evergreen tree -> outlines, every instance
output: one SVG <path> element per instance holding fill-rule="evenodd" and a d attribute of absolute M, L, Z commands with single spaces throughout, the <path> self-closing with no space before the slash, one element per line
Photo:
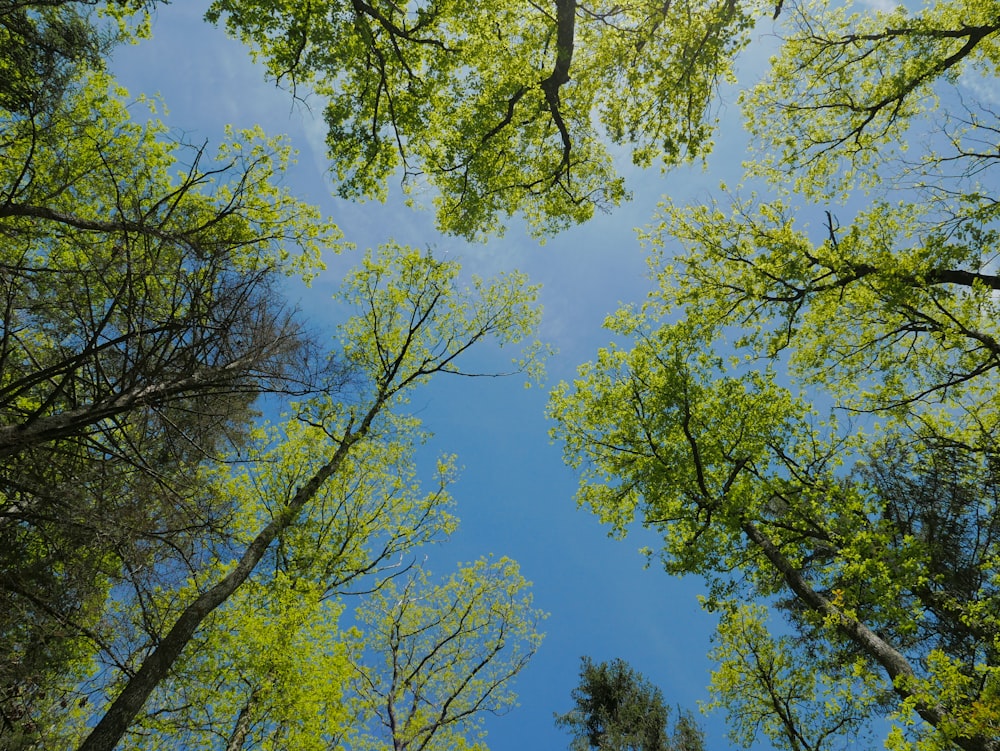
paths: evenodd
<path fill-rule="evenodd" d="M 703 733 L 689 712 L 680 711 L 672 734 L 668 732 L 669 712 L 660 689 L 621 659 L 596 664 L 588 657 L 584 657 L 581 664 L 580 685 L 571 692 L 576 705 L 568 714 L 556 715 L 556 724 L 574 735 L 570 748 L 576 751 L 703 751 Z"/>

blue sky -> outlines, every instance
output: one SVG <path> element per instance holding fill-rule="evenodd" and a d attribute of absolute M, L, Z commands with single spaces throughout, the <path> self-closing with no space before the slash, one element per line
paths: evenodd
<path fill-rule="evenodd" d="M 655 569 L 646 570 L 638 549 L 651 540 L 638 533 L 623 541 L 610 540 L 595 518 L 574 506 L 575 476 L 563 465 L 560 447 L 550 443 L 545 416 L 546 388 L 524 389 L 523 379 L 444 379 L 416 397 L 413 405 L 435 436 L 427 451 L 457 453 L 464 472 L 453 490 L 463 526 L 448 544 L 429 550 L 429 568 L 445 575 L 456 563 L 490 553 L 517 558 L 526 577 L 534 582 L 535 603 L 549 613 L 544 646 L 516 683 L 521 706 L 506 716 L 487 720 L 488 744 L 493 751 L 516 751 L 567 748 L 568 737 L 553 726 L 552 713 L 569 709 L 582 654 L 600 660 L 622 657 L 662 688 L 668 702 L 692 709 L 706 697 L 709 664 L 705 657 L 714 621 L 698 608 L 699 580 L 676 580 Z M 705 201 L 722 181 L 738 183 L 744 141 L 734 94 L 721 104 L 725 123 L 707 171 L 695 167 L 661 175 L 657 169 L 641 172 L 624 163 L 635 198 L 630 204 L 539 245 L 515 224 L 504 239 L 476 246 L 435 233 L 431 215 L 407 209 L 397 197 L 386 204 L 353 204 L 331 198 L 324 180 L 323 128 L 318 101 L 312 113 L 266 82 L 243 46 L 201 20 L 204 4 L 190 0 L 161 7 L 155 15 L 152 40 L 115 52 L 113 69 L 132 94 L 160 95 L 167 109 L 164 121 L 191 142 L 217 144 L 227 123 L 240 128 L 260 124 L 270 135 L 287 134 L 301 157 L 286 179 L 293 193 L 322 207 L 360 249 L 392 239 L 459 258 L 468 272 L 484 274 L 517 267 L 543 286 L 544 320 L 540 336 L 559 350 L 548 363 L 548 386 L 567 378 L 609 340 L 601 321 L 622 303 L 641 301 L 649 286 L 644 255 L 633 229 L 649 222 L 663 193 L 680 202 Z M 359 257 L 357 253 L 327 258 L 329 269 L 308 289 L 293 287 L 288 292 L 312 320 L 322 326 L 341 273 Z M 728 748 L 720 715 L 703 718 L 709 751 Z M 741 63 L 744 74 L 766 55 L 766 42 Z"/>

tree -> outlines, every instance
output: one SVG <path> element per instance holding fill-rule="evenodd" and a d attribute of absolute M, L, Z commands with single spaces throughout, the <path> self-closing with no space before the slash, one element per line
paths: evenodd
<path fill-rule="evenodd" d="M 4 52 L 0 66 L 0 107 L 7 111 L 24 113 L 42 110 L 62 93 L 81 63 L 93 67 L 99 65 L 104 41 L 91 24 L 70 4 L 29 7 L 29 3 L 4 1 L 0 5 L 0 35 Z"/>
<path fill-rule="evenodd" d="M 365 575 L 377 576 L 372 588 L 387 586 L 379 572 L 393 558 L 445 533 L 451 524 L 440 492 L 420 499 L 404 472 L 394 472 L 393 458 L 405 466 L 412 456 L 417 420 L 395 413 L 414 389 L 438 373 L 465 374 L 456 361 L 476 342 L 488 339 L 514 344 L 530 336 L 538 316 L 531 306 L 536 292 L 519 274 L 510 274 L 489 283 L 477 279 L 468 291 L 457 287 L 458 266 L 394 245 L 368 255 L 357 271 L 345 281 L 342 299 L 358 312 L 340 328 L 342 356 L 351 367 L 354 399 L 336 400 L 329 394 L 299 404 L 277 442 L 263 436 L 264 448 L 233 475 L 203 476 L 203 494 L 226 498 L 238 511 L 233 545 L 205 552 L 187 579 L 147 603 L 136 602 L 132 618 L 145 641 L 128 647 L 136 663 L 102 679 L 102 687 L 112 699 L 100 707 L 96 723 L 79 747 L 82 751 L 111 751 L 140 718 L 144 705 L 182 666 L 190 644 L 212 634 L 203 630 L 220 608 L 236 604 L 260 582 L 287 576 L 294 598 L 296 580 L 303 579 L 304 592 L 317 588 L 323 598 L 345 593 L 342 588 Z M 491 692 L 498 694 L 523 663 L 523 652 L 512 645 L 537 640 L 529 621 L 501 617 L 500 622 L 509 625 L 514 668 L 497 666 Z M 486 578 L 498 587 L 523 588 L 508 568 Z M 247 713 L 264 706 L 252 680 L 243 696 Z M 240 710 L 235 712 L 229 740 L 240 739 Z M 169 711 L 158 706 L 152 714 L 158 724 Z M 481 679 L 476 669 L 467 677 L 459 673 L 455 681 Z M 267 588 L 267 596 L 280 596 L 282 589 Z"/>
<path fill-rule="evenodd" d="M 888 719 L 890 748 L 996 749 L 1000 732 L 997 503 L 998 280 L 993 268 L 997 246 L 995 168 L 995 116 L 976 84 L 993 85 L 1000 29 L 994 2 L 937 2 L 912 17 L 904 10 L 858 13 L 806 3 L 784 8 L 786 38 L 767 78 L 743 99 L 757 154 L 750 173 L 769 178 L 779 195 L 772 200 L 733 197 L 731 206 L 664 206 L 659 224 L 643 235 L 653 249 L 654 289 L 643 306 L 624 308 L 608 320 L 609 330 L 628 343 L 609 346 L 554 393 L 550 408 L 569 463 L 581 469 L 579 500 L 622 536 L 636 520 L 664 535 L 659 556 L 668 572 L 702 574 L 710 585 L 705 605 L 721 614 L 714 690 L 738 741 L 747 744 L 761 730 L 786 749 L 829 748 Z M 860 208 L 832 206 L 829 202 L 863 189 L 873 191 Z"/>
<path fill-rule="evenodd" d="M 623 533 L 636 516 L 662 532 L 667 570 L 704 574 L 712 586 L 705 604 L 722 612 L 716 691 L 740 722 L 754 711 L 780 744 L 818 747 L 880 715 L 894 722 L 891 745 L 996 750 L 998 732 L 996 481 L 997 290 L 994 110 L 971 84 L 993 81 L 998 53 L 998 9 L 992 0 L 949 0 L 921 11 L 856 14 L 806 3 L 776 4 L 787 38 L 767 80 L 743 98 L 760 157 L 753 171 L 822 204 L 800 208 L 790 199 L 735 201 L 732 209 L 667 207 L 648 239 L 657 249 L 676 241 L 682 253 L 660 251 L 655 292 L 643 308 L 623 310 L 609 326 L 632 346 L 608 348 L 551 402 L 570 461 L 585 468 L 580 499 Z M 393 373 L 356 392 L 302 400 L 301 420 L 318 450 L 303 466 L 256 443 L 252 451 L 302 470 L 236 535 L 247 496 L 201 479 L 229 434 L 246 428 L 252 397 L 274 373 L 259 347 L 240 359 L 230 309 L 184 317 L 204 301 L 266 300 L 240 291 L 239 279 L 270 254 L 299 215 L 264 182 L 238 180 L 203 202 L 206 172 L 164 183 L 167 156 L 144 149 L 142 139 L 108 140 L 97 112 L 114 105 L 105 76 L 76 67 L 100 46 L 72 20 L 6 5 L 3 31 L 5 197 L 0 216 L 11 239 L 5 325 L 10 378 L 4 511 L 10 514 L 9 632 L 15 650 L 74 677 L 85 669 L 76 644 L 96 644 L 111 664 L 99 687 L 117 695 L 92 744 L 114 744 L 224 606 L 248 595 L 265 558 L 298 571 L 340 564 L 299 541 L 298 529 L 320 492 L 370 437 L 404 432 L 378 398 L 400 372 L 421 378 L 451 368 L 452 346 L 474 326 L 407 361 L 423 312 L 386 339 L 368 319 L 350 331 L 342 358 L 347 372 Z M 379 195 L 395 170 L 438 191 L 440 226 L 470 236 L 497 230 L 504 216 L 522 212 L 543 230 L 582 220 L 626 194 L 601 139 L 633 144 L 639 164 L 704 155 L 710 142 L 710 97 L 761 9 L 732 2 L 612 5 L 479 3 L 304 5 L 218 1 L 209 13 L 254 46 L 274 75 L 327 97 L 330 147 L 344 196 Z M 246 739 L 254 711 L 277 711 L 262 687 L 271 668 L 250 664 L 226 744 Z M 134 624 L 113 641 L 92 626 L 104 591 L 123 580 L 134 589 L 117 622 Z M 795 638 L 783 640 L 757 628 L 766 615 L 735 606 L 751 596 L 783 615 Z M 877 193 L 843 225 L 829 203 L 862 187 Z M 263 185 L 263 201 L 228 215 L 229 200 Z M 372 309 L 375 322 L 395 321 L 400 298 L 391 295 Z M 104 549 L 74 545 L 82 528 L 113 542 Z M 59 657 L 53 623 L 81 638 Z M 148 282 L 168 266 L 184 282 L 177 288 Z M 62 524 L 64 497 L 91 512 Z M 100 286 L 122 257 L 128 262 L 110 292 Z M 123 316 L 117 290 L 142 311 L 141 320 Z M 283 334 L 286 317 L 250 305 Z M 192 360 L 173 359 L 173 343 L 194 344 Z M 812 232 L 792 215 L 827 216 Z M 237 408 L 235 421 L 216 399 L 219 387 Z M 169 457 L 170 483 L 148 471 Z M 816 668 L 806 676 L 787 667 L 806 658 Z M 305 522 L 307 541 L 332 529 Z M 173 535 L 206 523 L 212 535 Z M 255 490 L 252 470 L 233 481 Z M 65 561 L 79 547 L 94 560 Z M 287 365 L 287 349 L 266 350 Z M 50 605 L 65 598 L 72 617 Z M 369 291 L 382 279 L 374 263 Z"/>
<path fill-rule="evenodd" d="M 239 749 L 257 744 L 277 748 L 311 748 L 334 742 L 347 725 L 350 637 L 339 631 L 346 593 L 381 587 L 385 579 L 405 573 L 406 561 L 423 544 L 444 540 L 456 525 L 447 488 L 455 474 L 449 458 L 441 458 L 435 487 L 425 492 L 416 478 L 413 454 L 421 436 L 412 420 L 381 418 L 387 432 L 374 441 L 355 444 L 332 478 L 318 486 L 299 519 L 279 533 L 270 550 L 232 594 L 202 621 L 167 676 L 157 682 L 129 730 L 129 745 L 148 749 L 173 748 L 181 738 L 192 747 Z M 259 529 L 280 514 L 284 505 L 321 470 L 330 452 L 331 439 L 304 412 L 281 425 L 257 431 L 251 450 L 234 467 L 217 467 L 202 476 L 207 495 L 229 495 L 238 499 L 233 524 L 240 532 L 230 545 L 202 563 L 191 582 L 174 582 L 147 605 L 134 601 L 114 625 L 118 634 L 129 633 L 125 652 L 140 657 L 156 646 L 187 604 L 199 600 L 207 588 L 230 573 L 233 552 L 259 538 Z M 116 678 L 125 682 L 136 665 Z"/>
<path fill-rule="evenodd" d="M 0 262 L 0 652 L 0 736 L 32 724 L 35 701 L 67 701 L 49 690 L 55 677 L 79 660 L 82 642 L 102 641 L 97 627 L 105 594 L 115 585 L 141 580 L 163 556 L 190 555 L 202 537 L 224 540 L 228 509 L 197 503 L 193 467 L 207 458 L 227 453 L 255 416 L 251 405 L 262 392 L 300 393 L 336 388 L 340 373 L 313 356 L 308 335 L 274 290 L 278 279 L 296 273 L 307 277 L 318 268 L 320 247 L 337 247 L 337 229 L 276 184 L 289 156 L 287 147 L 254 131 L 233 134 L 214 156 L 205 146 L 172 141 L 162 123 L 133 121 L 125 97 L 99 65 L 107 39 L 70 3 L 0 4 L 5 97 L 0 104 L 0 231 L 5 237 Z"/>
<path fill-rule="evenodd" d="M 728 603 L 721 613 L 721 620 L 710 657 L 718 662 L 710 687 L 715 699 L 709 707 L 726 711 L 731 741 L 745 748 L 752 746 L 763 732 L 777 747 L 802 751 L 815 751 L 875 742 L 869 719 L 887 699 L 887 690 L 871 672 L 817 671 L 813 661 L 817 656 L 806 639 L 797 639 L 789 635 L 773 636 L 768 627 L 768 610 L 764 605 Z"/>
<path fill-rule="evenodd" d="M 152 751 L 182 748 L 238 750 L 248 748 L 279 749 L 324 749 L 334 747 L 349 721 L 345 688 L 348 673 L 347 642 L 338 631 L 343 605 L 337 598 L 325 597 L 322 588 L 309 581 L 279 574 L 250 581 L 204 624 L 174 666 L 171 676 L 154 691 L 127 734 L 127 747 Z"/>
<path fill-rule="evenodd" d="M 394 414 L 410 389 L 438 372 L 461 373 L 454 360 L 481 338 L 514 344 L 535 327 L 534 292 L 518 274 L 462 292 L 454 282 L 459 269 L 394 245 L 371 256 L 345 286 L 344 300 L 364 311 L 345 325 L 340 351 L 324 358 L 274 288 L 283 275 L 310 277 L 321 267 L 320 252 L 341 248 L 337 228 L 277 186 L 290 150 L 256 130 L 231 134 L 213 158 L 206 145 L 176 142 L 161 123 L 131 121 L 124 94 L 103 69 L 102 56 L 115 39 L 143 31 L 94 25 L 87 5 L 124 22 L 156 2 L 57 2 L 0 4 L 0 163 L 0 228 L 6 240 L 0 266 L 0 611 L 0 744 L 4 749 L 72 746 L 88 733 L 80 748 L 113 748 L 127 732 L 137 744 L 158 747 L 171 735 L 234 749 L 256 743 L 309 748 L 338 732 L 349 702 L 335 679 L 347 670 L 346 641 L 335 632 L 341 597 L 356 586 L 375 590 L 410 569 L 405 560 L 418 545 L 444 537 L 454 527 L 445 490 L 451 464 L 441 461 L 442 487 L 423 496 L 414 482 L 411 455 L 422 438 L 415 420 Z M 514 669 L 496 674 L 492 692 L 498 696 L 526 659 L 517 646 L 538 636 L 513 616 L 507 619 Z M 285 401 L 290 415 L 278 428 L 257 428 L 254 405 L 263 394 Z M 495 586 L 526 586 L 509 565 L 487 578 Z M 313 681 L 292 691 L 291 676 Z M 534 367 L 533 351 L 518 367 Z"/>
<path fill-rule="evenodd" d="M 732 58 L 745 43 L 758 9 L 753 3 L 634 0 L 630 2 L 452 2 L 448 0 L 411 4 L 360 0 L 289 5 L 268 0 L 216 0 L 207 15 L 244 41 L 266 63 L 269 75 L 295 92 L 304 88 L 323 97 L 328 128 L 327 143 L 339 194 L 346 197 L 384 197 L 386 180 L 401 172 L 404 189 L 415 198 L 431 187 L 440 229 L 472 238 L 499 231 L 507 216 L 522 214 L 541 233 L 586 220 L 595 212 L 619 204 L 626 196 L 625 184 L 613 165 L 607 142 L 629 146 L 636 163 L 647 166 L 661 158 L 666 166 L 707 154 L 715 124 L 711 100 L 720 82 L 732 79 Z"/>
<path fill-rule="evenodd" d="M 39 115 L 52 109 L 82 70 L 105 70 L 105 58 L 116 43 L 145 35 L 145 26 L 128 23 L 137 15 L 148 14 L 161 0 L 0 0 L 0 101 L 0 110 L 26 116 Z M 95 23 L 91 9 L 97 7 L 102 17 L 117 23 Z"/>
<path fill-rule="evenodd" d="M 703 751 L 703 734 L 689 712 L 679 712 L 672 734 L 668 734 L 669 713 L 661 691 L 621 659 L 595 664 L 589 657 L 584 657 L 581 664 L 580 685 L 571 692 L 576 705 L 570 712 L 556 716 L 556 724 L 573 733 L 572 750 L 581 751 Z"/>
<path fill-rule="evenodd" d="M 394 751 L 417 751 L 439 749 L 485 749 L 481 741 L 481 715 L 503 713 L 515 703 L 509 682 L 527 663 L 542 640 L 537 629 L 543 614 L 532 607 L 528 586 L 512 560 L 503 557 L 495 561 L 483 559 L 462 567 L 442 584 L 432 584 L 425 571 L 415 570 L 401 588 L 390 582 L 365 603 L 358 616 L 364 635 L 355 659 L 353 687 L 357 717 L 354 730 L 348 734 L 347 745 L 353 749 L 380 749 L 390 745 Z"/>
<path fill-rule="evenodd" d="M 912 723 L 911 711 L 926 723 L 918 733 L 968 749 L 995 748 L 997 692 L 997 436 L 992 400 L 997 384 L 990 356 L 962 343 L 994 326 L 993 300 L 984 289 L 955 296 L 953 309 L 925 285 L 914 293 L 887 280 L 906 315 L 932 314 L 957 324 L 955 332 L 893 322 L 889 306 L 875 306 L 867 283 L 815 295 L 810 325 L 767 324 L 751 328 L 731 359 L 721 354 L 724 321 L 740 321 L 752 303 L 759 312 L 769 303 L 754 295 L 742 311 L 729 295 L 712 298 L 695 281 L 701 269 L 720 269 L 698 257 L 684 287 L 701 302 L 685 306 L 683 321 L 666 324 L 658 300 L 643 311 L 623 311 L 610 322 L 615 332 L 636 339 L 632 349 L 609 347 L 569 385 L 555 392 L 551 407 L 570 462 L 584 470 L 579 499 L 623 535 L 634 518 L 664 534 L 663 562 L 670 573 L 701 573 L 712 583 L 708 607 L 719 608 L 734 598 L 775 598 L 808 647 L 819 683 L 844 671 L 861 670 L 867 685 L 874 670 L 881 678 L 874 695 L 896 694 L 893 703 L 873 702 L 871 708 Z M 825 398 L 841 399 L 824 418 L 806 399 L 821 384 Z M 832 329 L 849 320 L 837 341 L 817 335 L 822 320 Z M 960 315 L 979 308 L 983 327 L 966 327 Z M 861 363 L 883 371 L 871 391 L 864 386 L 872 371 L 850 366 Z M 868 405 L 883 421 L 865 420 L 859 403 Z M 916 295 L 932 297 L 927 308 L 910 305 Z M 793 379 L 811 361 L 815 368 L 810 378 Z M 778 354 L 754 343 L 782 341 Z M 935 364 L 949 383 L 930 381 Z M 770 242 L 787 244 L 788 234 L 773 233 Z M 898 333 L 896 339 L 877 330 L 885 323 Z M 791 368 L 784 367 L 787 347 L 794 347 Z M 715 316 L 723 306 L 733 308 L 733 317 Z M 798 241 L 803 254 L 821 253 Z"/>

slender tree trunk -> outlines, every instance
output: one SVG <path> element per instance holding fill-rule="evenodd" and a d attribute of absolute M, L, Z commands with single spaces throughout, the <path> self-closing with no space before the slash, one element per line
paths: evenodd
<path fill-rule="evenodd" d="M 251 718 L 251 712 L 257 701 L 258 692 L 258 688 L 254 688 L 251 692 L 250 695 L 238 714 L 237 719 L 232 732 L 226 746 L 226 751 L 241 751 L 249 731 Z"/>
<path fill-rule="evenodd" d="M 306 503 L 314 497 L 324 482 L 338 470 L 353 445 L 364 436 L 381 405 L 380 400 L 372 407 L 359 431 L 353 432 L 349 426 L 330 460 L 304 485 L 298 490 L 286 509 L 265 527 L 249 545 L 235 568 L 186 607 L 168 633 L 148 656 L 92 731 L 79 747 L 77 751 L 113 751 L 154 689 L 168 674 L 173 665 L 198 628 L 211 612 L 225 602 L 247 579 L 277 536 L 295 522 Z"/>
<path fill-rule="evenodd" d="M 759 547 L 770 562 L 782 576 L 790 589 L 807 607 L 818 613 L 835 619 L 839 629 L 846 635 L 872 659 L 883 668 L 893 684 L 895 692 L 904 699 L 913 696 L 905 684 L 916 675 L 907 658 L 863 623 L 843 611 L 813 588 L 767 535 L 750 521 L 745 521 L 740 525 L 748 538 Z M 917 701 L 915 709 L 922 719 L 937 728 L 947 725 L 950 719 L 947 710 L 939 705 L 931 705 L 923 701 Z M 962 737 L 953 739 L 953 743 L 966 751 L 1000 751 L 1000 740 L 981 737 Z"/>

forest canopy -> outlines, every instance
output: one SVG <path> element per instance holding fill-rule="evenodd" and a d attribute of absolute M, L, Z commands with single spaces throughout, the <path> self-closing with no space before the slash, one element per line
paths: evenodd
<path fill-rule="evenodd" d="M 342 200 L 384 199 L 395 180 L 414 205 L 432 203 L 439 230 L 470 240 L 497 237 L 513 222 L 543 237 L 612 210 L 629 197 L 621 157 L 666 170 L 711 156 L 724 87 L 735 87 L 750 143 L 743 186 L 688 205 L 667 197 L 639 239 L 649 253 L 650 293 L 607 317 L 607 344 L 550 394 L 551 431 L 580 480 L 577 501 L 622 538 L 641 525 L 655 535 L 646 560 L 704 581 L 703 607 L 717 617 L 709 705 L 725 714 L 733 743 L 826 751 L 860 738 L 899 751 L 1000 751 L 1000 360 L 998 244 L 1000 2 L 948 0 L 880 7 L 810 0 L 455 2 L 214 0 L 205 17 L 238 38 L 291 100 L 320 100 L 333 190 Z M 483 749 L 482 716 L 513 707 L 512 681 L 539 647 L 542 616 L 515 561 L 485 554 L 449 572 L 421 564 L 421 551 L 454 533 L 455 457 L 428 458 L 419 391 L 442 379 L 539 370 L 540 291 L 516 270 L 474 279 L 445 257 L 398 241 L 368 250 L 339 282 L 332 345 L 284 297 L 288 279 L 313 280 L 352 240 L 283 183 L 293 156 L 287 143 L 257 127 L 233 128 L 215 145 L 180 136 L 116 83 L 106 60 L 117 43 L 141 43 L 171 4 L 155 0 L 0 2 L 0 713 L 0 749 L 222 748 Z M 765 25 L 774 52 L 760 81 L 738 81 L 740 53 L 760 42 Z M 512 347 L 515 364 L 483 372 L 468 353 Z"/>

